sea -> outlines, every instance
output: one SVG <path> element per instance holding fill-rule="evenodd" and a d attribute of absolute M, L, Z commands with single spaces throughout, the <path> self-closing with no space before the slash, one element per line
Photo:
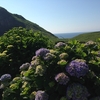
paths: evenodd
<path fill-rule="evenodd" d="M 72 38 L 80 34 L 86 33 L 84 32 L 76 32 L 74 33 L 54 33 L 54 35 L 61 39 L 70 38 Z"/>

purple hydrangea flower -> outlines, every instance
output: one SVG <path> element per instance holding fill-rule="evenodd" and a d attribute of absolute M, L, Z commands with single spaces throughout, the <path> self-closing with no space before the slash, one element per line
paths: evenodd
<path fill-rule="evenodd" d="M 88 92 L 87 88 L 84 86 L 78 83 L 74 83 L 72 84 L 67 87 L 66 96 L 68 99 L 69 100 L 89 100 L 87 98 L 90 94 Z"/>
<path fill-rule="evenodd" d="M 39 91 L 36 92 L 35 100 L 48 100 L 48 94 L 44 91 L 39 90 Z"/>
<path fill-rule="evenodd" d="M 66 43 L 62 42 L 58 42 L 55 46 L 57 48 L 66 46 Z"/>
<path fill-rule="evenodd" d="M 20 70 L 27 70 L 29 68 L 30 64 L 28 63 L 24 63 L 26 64 L 23 64 L 20 66 Z"/>
<path fill-rule="evenodd" d="M 45 48 L 42 48 L 40 49 L 35 52 L 36 56 L 44 57 L 47 53 L 51 53 L 50 52 L 49 50 Z"/>
<path fill-rule="evenodd" d="M 82 76 L 85 76 L 86 74 L 89 70 L 88 66 L 84 60 L 80 59 L 76 59 L 76 60 L 71 61 L 69 65 L 67 66 L 66 67 L 66 71 L 72 76 L 78 77 L 78 78 Z"/>
<path fill-rule="evenodd" d="M 60 84 L 66 85 L 68 83 L 69 79 L 69 77 L 62 72 L 63 73 L 60 73 L 55 76 L 55 80 Z"/>
<path fill-rule="evenodd" d="M 3 82 L 9 81 L 11 79 L 11 75 L 9 74 L 5 74 L 1 76 L 0 81 Z"/>

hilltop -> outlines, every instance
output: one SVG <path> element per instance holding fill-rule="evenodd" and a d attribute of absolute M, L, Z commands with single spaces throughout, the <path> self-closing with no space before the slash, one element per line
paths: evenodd
<path fill-rule="evenodd" d="M 35 23 L 32 22 L 26 19 L 22 16 L 17 14 L 13 14 L 9 12 L 4 8 L 0 7 L 0 36 L 4 34 L 6 32 L 14 27 L 21 27 L 29 29 L 32 29 L 34 32 L 39 31 L 40 31 L 45 35 L 49 37 L 54 39 L 57 38 L 56 36 L 44 29 Z"/>

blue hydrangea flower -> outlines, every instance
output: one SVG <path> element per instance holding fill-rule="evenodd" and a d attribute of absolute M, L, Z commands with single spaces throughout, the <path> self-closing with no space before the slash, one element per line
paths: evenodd
<path fill-rule="evenodd" d="M 38 90 L 40 91 L 37 91 L 35 96 L 35 100 L 48 100 L 48 94 L 44 91 Z"/>
<path fill-rule="evenodd" d="M 82 76 L 85 76 L 89 70 L 88 66 L 84 60 L 80 59 L 76 59 L 76 60 L 71 61 L 69 65 L 67 66 L 66 67 L 66 71 L 72 76 L 78 77 L 78 78 Z"/>
<path fill-rule="evenodd" d="M 45 48 L 42 48 L 40 49 L 35 52 L 36 56 L 44 57 L 47 53 L 51 53 L 50 52 L 49 50 Z"/>
<path fill-rule="evenodd" d="M 69 100 L 89 100 L 87 98 L 90 94 L 88 92 L 87 88 L 84 86 L 78 83 L 74 83 L 72 84 L 67 87 L 66 96 L 68 99 Z"/>
<path fill-rule="evenodd" d="M 55 80 L 60 84 L 66 85 L 68 83 L 69 79 L 70 78 L 66 75 L 64 74 L 66 73 L 61 72 L 63 73 L 60 73 L 55 76 Z"/>
<path fill-rule="evenodd" d="M 66 46 L 66 43 L 62 42 L 58 42 L 55 46 L 55 48 L 63 47 Z"/>
<path fill-rule="evenodd" d="M 28 63 L 24 63 L 26 64 L 22 64 L 20 67 L 20 69 L 21 71 L 26 70 L 29 68 L 30 64 Z"/>
<path fill-rule="evenodd" d="M 1 76 L 0 81 L 3 82 L 9 81 L 11 79 L 11 75 L 9 74 L 5 74 Z"/>

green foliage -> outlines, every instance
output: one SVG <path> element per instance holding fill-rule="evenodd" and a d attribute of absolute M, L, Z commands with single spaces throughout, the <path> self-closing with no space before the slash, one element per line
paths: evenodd
<path fill-rule="evenodd" d="M 44 47 L 51 48 L 53 44 L 51 41 L 40 32 L 35 32 L 35 34 L 32 30 L 28 30 L 24 28 L 18 27 L 20 28 L 14 28 L 10 30 L 2 36 L 0 38 L 0 75 L 4 73 L 9 73 L 13 76 L 16 76 L 14 75 L 18 74 L 19 70 L 19 66 L 23 63 L 25 62 L 29 62 L 37 49 Z"/>
<path fill-rule="evenodd" d="M 49 100 L 73 100 L 74 96 L 79 99 L 76 100 L 81 100 L 83 97 L 83 100 L 92 100 L 92 98 L 99 98 L 98 100 L 100 99 L 100 55 L 100 43 L 99 38 L 97 42 L 90 41 L 86 43 L 81 43 L 78 41 L 77 40 L 69 41 L 63 45 L 56 45 L 56 49 L 55 47 L 52 49 L 47 49 L 51 52 L 48 53 L 44 56 L 38 56 L 34 55 L 32 59 L 32 61 L 30 61 L 30 65 L 28 69 L 24 71 L 20 71 L 19 77 L 15 77 L 5 89 L 4 88 L 2 100 L 35 100 L 36 94 L 37 96 L 37 91 L 41 90 L 46 92 L 49 96 Z M 66 71 L 66 67 L 69 66 L 70 62 L 77 59 L 77 61 L 82 62 L 87 64 L 89 68 L 88 72 L 83 76 L 78 77 L 72 76 Z M 68 77 L 68 83 L 66 83 L 66 80 L 64 81 L 61 79 L 65 77 L 63 76 L 61 78 L 61 75 L 63 75 L 64 75 Z M 55 76 L 58 75 L 58 74 L 60 75 L 56 80 Z M 64 82 L 67 84 L 62 84 L 58 82 Z M 77 66 L 79 69 L 81 66 L 80 64 L 79 68 L 78 65 Z M 8 46 L 11 48 L 14 46 Z M 77 71 L 81 72 L 81 70 L 79 70 Z M 76 84 L 76 87 L 73 86 Z M 64 73 L 62 74 L 60 74 L 58 73 Z M 43 52 L 41 53 L 46 53 L 44 52 Z M 75 71 L 77 70 L 76 68 Z M 49 53 L 49 57 L 48 55 Z"/>

